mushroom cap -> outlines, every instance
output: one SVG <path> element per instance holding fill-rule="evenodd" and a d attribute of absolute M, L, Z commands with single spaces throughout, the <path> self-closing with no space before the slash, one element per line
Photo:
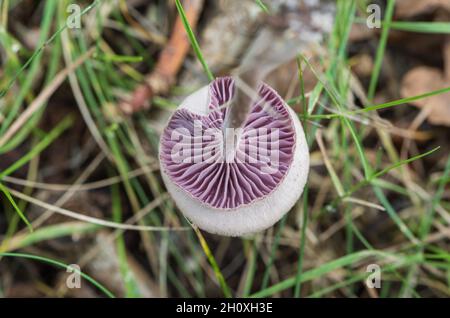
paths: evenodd
<path fill-rule="evenodd" d="M 309 168 L 309 153 L 304 133 L 300 121 L 295 113 L 272 88 L 265 84 L 261 85 L 258 92 L 259 98 L 253 103 L 241 134 L 238 135 L 235 157 L 232 161 L 224 160 L 223 143 L 223 127 L 227 108 L 223 106 L 234 96 L 234 80 L 230 77 L 216 78 L 216 80 L 187 97 L 170 118 L 160 140 L 160 157 L 162 177 L 168 191 L 183 214 L 201 229 L 211 233 L 229 236 L 241 236 L 259 232 L 271 226 L 290 210 L 300 197 L 307 179 Z M 182 162 L 182 158 L 174 159 L 176 145 L 182 143 L 183 137 L 190 137 L 192 142 L 190 160 Z M 194 121 L 203 132 L 207 130 L 217 133 L 213 137 L 196 137 Z M 199 154 L 195 149 L 204 150 L 213 148 L 219 151 L 210 151 L 210 161 L 205 161 L 203 152 L 200 156 L 202 160 L 196 161 L 191 158 L 198 158 Z M 258 149 L 262 145 L 277 146 L 276 150 L 260 154 Z M 258 154 L 251 153 L 256 141 Z M 275 161 L 271 156 L 274 152 L 277 156 Z M 252 131 L 258 131 L 257 135 L 251 135 Z"/>

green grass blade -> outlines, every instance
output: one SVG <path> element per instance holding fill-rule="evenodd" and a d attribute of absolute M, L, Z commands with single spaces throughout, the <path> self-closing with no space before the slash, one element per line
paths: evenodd
<path fill-rule="evenodd" d="M 363 167 L 365 178 L 367 179 L 370 177 L 372 169 L 371 169 L 368 161 L 366 157 L 364 148 L 360 139 L 359 135 L 357 134 L 352 122 L 346 118 L 343 118 L 344 122 L 348 128 L 353 139 L 355 143 L 356 148 L 360 158 L 361 163 Z"/>
<path fill-rule="evenodd" d="M 301 286 L 302 282 L 301 279 L 303 271 L 303 261 L 305 249 L 306 241 L 306 232 L 308 221 L 308 191 L 309 193 L 308 185 L 306 185 L 304 190 L 303 197 L 303 217 L 301 230 L 300 243 L 299 256 L 298 261 L 297 272 L 295 281 L 294 296 L 296 298 L 300 297 L 301 293 Z"/>
<path fill-rule="evenodd" d="M 400 21 L 390 22 L 391 29 L 412 32 L 421 33 L 444 34 L 450 34 L 450 22 L 420 22 Z"/>
<path fill-rule="evenodd" d="M 306 116 L 306 119 L 331 119 L 338 118 L 344 116 L 348 116 L 355 115 L 372 111 L 380 110 L 411 103 L 415 101 L 434 96 L 450 92 L 450 86 L 445 88 L 436 90 L 426 93 L 393 101 L 385 103 L 374 105 L 368 106 L 364 108 L 352 111 L 347 111 L 341 114 L 337 113 L 329 114 L 314 115 L 310 115 Z M 288 100 L 288 105 L 293 105 L 297 103 L 301 98 L 301 96 Z"/>
<path fill-rule="evenodd" d="M 9 89 L 13 86 L 15 82 L 28 66 L 32 63 L 34 59 L 42 53 L 44 49 L 50 45 L 57 37 L 62 32 L 68 28 L 67 24 L 64 24 L 61 28 L 56 31 L 48 40 L 39 47 L 27 61 L 19 70 L 10 81 L 4 90 L 0 92 L 0 99 L 9 91 Z M 82 16 L 87 13 L 98 5 L 101 0 L 95 0 L 88 6 L 80 12 L 78 16 Z"/>
<path fill-rule="evenodd" d="M 42 52 L 45 47 L 46 40 L 51 27 L 56 6 L 56 1 L 47 1 L 43 10 L 43 15 L 38 43 L 41 49 L 36 50 L 30 58 L 12 79 L 4 91 L 0 92 L 0 100 L 14 84 L 14 82 L 30 64 L 29 72 L 25 75 L 24 82 L 20 83 L 20 88 L 12 103 L 12 107 L 9 107 L 4 120 L 1 124 L 0 131 L 0 135 L 4 133 L 17 115 L 24 100 L 31 90 L 41 66 Z"/>
<path fill-rule="evenodd" d="M 360 274 L 356 273 L 350 278 L 320 290 L 308 296 L 310 298 L 314 298 L 321 297 L 337 289 L 345 287 L 357 282 L 360 282 L 366 279 L 372 273 L 368 272 L 360 273 Z M 381 268 L 381 273 L 386 274 L 395 271 L 400 268 L 413 264 L 421 263 L 423 260 L 421 256 L 416 254 L 410 257 L 406 257 L 402 262 L 395 263 Z"/>
<path fill-rule="evenodd" d="M 331 261 L 313 269 L 304 272 L 301 278 L 301 280 L 303 283 L 307 281 L 313 280 L 329 273 L 337 269 L 353 265 L 370 257 L 378 257 L 382 258 L 391 257 L 399 258 L 399 255 L 394 255 L 379 251 L 371 250 L 364 250 L 349 254 L 342 257 Z M 294 276 L 283 281 L 279 283 L 255 293 L 250 296 L 255 298 L 268 297 L 274 294 L 293 287 L 295 284 L 298 277 Z"/>
<path fill-rule="evenodd" d="M 16 212 L 23 221 L 27 226 L 29 231 L 33 233 L 33 229 L 30 223 L 27 219 L 24 214 L 18 206 L 12 197 L 10 193 L 6 187 L 1 183 L 0 184 L 0 191 L 3 192 L 6 197 Z"/>
<path fill-rule="evenodd" d="M 34 260 L 52 265 L 66 270 L 69 269 L 73 270 L 73 272 L 77 273 L 97 288 L 104 294 L 110 298 L 115 298 L 114 294 L 110 291 L 104 286 L 88 275 L 84 273 L 61 262 L 52 259 L 31 254 L 19 253 L 11 253 L 0 253 L 0 257 L 14 257 Z"/>
<path fill-rule="evenodd" d="M 374 66 L 373 68 L 371 80 L 369 85 L 368 94 L 368 99 L 373 100 L 377 86 L 379 77 L 381 70 L 382 64 L 384 57 L 386 46 L 390 29 L 390 26 L 394 12 L 395 6 L 395 0 L 388 0 L 387 5 L 384 21 L 382 32 L 379 44 L 377 49 Z"/>
<path fill-rule="evenodd" d="M 251 245 L 250 256 L 249 254 L 248 259 L 246 267 L 246 278 L 244 284 L 243 292 L 242 293 L 243 297 L 247 297 L 251 294 L 251 290 L 253 285 L 255 275 L 257 267 L 258 250 L 260 245 L 258 241 L 257 237 L 255 237 Z M 250 243 L 246 240 L 243 241 L 244 246 L 244 250 L 247 243 Z"/>
<path fill-rule="evenodd" d="M 269 11 L 268 7 L 264 4 L 262 0 L 255 0 L 255 1 L 258 5 L 265 13 L 269 13 Z"/>
<path fill-rule="evenodd" d="M 19 249 L 33 245 L 40 242 L 67 236 L 78 234 L 90 233 L 95 231 L 101 228 L 100 226 L 83 222 L 65 222 L 65 223 L 47 226 L 36 230 L 34 232 L 16 236 L 8 240 L 3 242 L 0 246 L 0 252 L 5 252 Z"/>
<path fill-rule="evenodd" d="M 263 279 L 261 287 L 261 289 L 265 289 L 269 283 L 270 273 L 270 271 L 274 263 L 276 253 L 278 249 L 281 233 L 283 230 L 285 226 L 287 218 L 287 215 L 285 215 L 280 222 L 274 238 L 273 243 L 270 254 L 268 263 L 264 272 Z"/>
<path fill-rule="evenodd" d="M 374 174 L 370 177 L 371 181 L 385 174 L 390 171 L 408 163 L 418 160 L 422 158 L 430 155 L 441 148 L 440 146 L 437 147 L 429 151 L 407 159 L 398 162 Z"/>
<path fill-rule="evenodd" d="M 429 97 L 446 93 L 450 92 L 450 87 L 445 88 L 418 95 L 411 97 L 401 99 L 394 101 L 367 107 L 366 108 L 355 111 L 354 114 L 383 109 L 404 104 L 406 104 L 419 100 Z"/>
<path fill-rule="evenodd" d="M 39 109 L 23 126 L 6 144 L 1 147 L 0 154 L 10 151 L 15 148 L 24 141 L 35 128 L 42 116 L 46 108 L 46 102 Z M 49 65 L 47 69 L 44 87 L 48 86 L 54 78 L 57 73 L 60 64 L 61 46 L 61 42 L 58 37 L 50 55 L 49 61 Z"/>
<path fill-rule="evenodd" d="M 193 228 L 198 238 L 202 248 L 206 256 L 212 267 L 221 288 L 223 293 L 226 298 L 231 298 L 232 296 L 229 288 L 217 263 L 206 241 L 198 228 L 194 225 L 193 224 Z"/>
<path fill-rule="evenodd" d="M 428 234 L 430 230 L 431 226 L 436 210 L 437 206 L 441 200 L 445 190 L 446 184 L 446 180 L 450 174 L 450 157 L 449 155 L 447 161 L 443 175 L 439 182 L 435 195 L 432 198 L 431 205 L 422 221 L 420 225 L 419 232 L 419 236 L 421 239 L 425 238 Z"/>
<path fill-rule="evenodd" d="M 306 100 L 305 93 L 305 89 L 303 72 L 302 63 L 302 59 L 300 55 L 296 60 L 297 62 L 298 75 L 300 94 L 302 107 L 303 115 L 307 116 L 308 114 L 308 106 Z M 303 124 L 305 125 L 305 121 Z"/>
<path fill-rule="evenodd" d="M 372 187 L 376 196 L 385 209 L 389 216 L 397 226 L 400 230 L 411 242 L 415 244 L 419 242 L 417 239 L 408 227 L 402 220 L 398 215 L 397 213 L 388 200 L 381 189 L 377 186 L 373 185 Z"/>
<path fill-rule="evenodd" d="M 125 289 L 125 296 L 129 298 L 136 298 L 141 296 L 139 290 L 137 282 L 133 273 L 129 267 L 127 257 L 127 252 L 124 238 L 121 232 L 116 239 L 116 246 L 119 265 L 120 270 Z M 111 187 L 112 205 L 112 209 L 113 221 L 118 223 L 122 222 L 122 209 L 120 195 L 120 191 L 117 184 Z"/>
<path fill-rule="evenodd" d="M 408 159 L 400 161 L 382 170 L 371 175 L 369 179 L 363 180 L 355 185 L 349 190 L 348 190 L 343 197 L 339 198 L 339 200 L 352 195 L 355 192 L 360 189 L 364 186 L 370 184 L 377 186 L 381 188 L 382 187 L 390 190 L 395 191 L 403 195 L 408 195 L 408 193 L 396 188 L 395 185 L 391 185 L 385 181 L 380 180 L 382 179 L 377 179 L 384 175 L 388 172 L 405 164 L 410 163 L 417 160 L 429 155 L 441 148 L 439 147 L 434 148 L 434 149 L 423 154 L 418 155 Z"/>
<path fill-rule="evenodd" d="M 360 160 L 364 170 L 365 178 L 368 179 L 371 174 L 371 169 L 368 161 L 365 155 L 364 149 L 361 141 L 352 123 L 348 118 L 342 117 L 343 122 L 348 128 L 353 139 L 355 143 Z M 341 112 L 344 107 L 338 93 L 331 87 L 327 83 L 325 80 L 315 69 L 305 56 L 302 56 L 302 58 L 311 70 L 316 77 L 322 84 L 326 91 L 329 95 L 331 99 L 336 106 Z M 309 116 L 310 118 L 313 116 Z"/>
<path fill-rule="evenodd" d="M 52 130 L 32 149 L 13 164 L 0 173 L 0 180 L 5 176 L 9 175 L 24 165 L 34 157 L 45 149 L 67 129 L 73 124 L 74 120 L 73 116 L 70 115 L 66 117 Z"/>

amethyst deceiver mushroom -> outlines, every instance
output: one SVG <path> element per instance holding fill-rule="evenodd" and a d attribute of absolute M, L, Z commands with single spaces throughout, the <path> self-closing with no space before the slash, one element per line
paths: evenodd
<path fill-rule="evenodd" d="M 241 129 L 233 131 L 235 138 L 231 145 L 227 142 L 225 118 L 235 91 L 235 82 L 232 77 L 216 78 L 216 80 L 187 97 L 171 117 L 161 136 L 160 145 L 160 159 L 162 176 L 168 190 L 178 207 L 186 217 L 203 230 L 212 233 L 230 236 L 239 236 L 259 232 L 271 226 L 290 210 L 299 198 L 303 190 L 309 170 L 309 153 L 303 130 L 296 114 L 283 100 L 274 89 L 265 84 L 261 84 L 258 89 L 258 96 L 251 105 Z"/>

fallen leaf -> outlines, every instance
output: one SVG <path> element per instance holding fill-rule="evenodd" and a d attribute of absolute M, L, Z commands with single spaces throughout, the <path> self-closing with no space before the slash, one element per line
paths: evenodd
<path fill-rule="evenodd" d="M 397 0 L 396 5 L 396 15 L 402 18 L 406 18 L 422 14 L 430 13 L 438 9 L 444 9 L 450 11 L 450 0 L 428 0 L 424 1 L 414 0 Z"/>
<path fill-rule="evenodd" d="M 356 75 L 357 75 L 361 78 L 370 76 L 373 70 L 374 65 L 373 60 L 373 59 L 369 54 L 363 53 L 352 58 L 352 68 Z"/>
<path fill-rule="evenodd" d="M 371 29 L 369 28 L 364 24 L 353 24 L 350 31 L 349 40 L 351 42 L 355 42 L 364 41 L 370 39 L 375 33 L 375 29 Z"/>
<path fill-rule="evenodd" d="M 401 93 L 404 98 L 422 94 L 450 86 L 450 82 L 439 69 L 435 68 L 421 66 L 413 69 L 406 74 L 403 79 Z M 411 102 L 411 104 L 421 108 L 427 108 L 428 112 L 428 121 L 433 124 L 450 126 L 450 93 L 446 93 Z"/>
<path fill-rule="evenodd" d="M 446 44 L 444 47 L 444 60 L 445 74 L 446 78 L 450 81 L 450 36 L 448 36 L 447 39 Z"/>

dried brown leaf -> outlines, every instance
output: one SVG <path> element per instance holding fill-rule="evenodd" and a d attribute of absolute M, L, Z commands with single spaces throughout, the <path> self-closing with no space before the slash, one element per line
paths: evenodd
<path fill-rule="evenodd" d="M 430 13 L 438 9 L 442 9 L 450 11 L 450 1 L 448 0 L 397 0 L 396 5 L 396 13 L 398 17 L 406 18 L 422 14 Z"/>
<path fill-rule="evenodd" d="M 450 83 L 439 69 L 435 68 L 421 66 L 413 69 L 406 74 L 403 79 L 401 93 L 403 97 L 408 97 L 415 96 L 450 86 Z M 421 108 L 427 108 L 428 112 L 428 121 L 433 124 L 450 126 L 450 93 L 446 93 L 415 101 L 410 103 Z"/>

